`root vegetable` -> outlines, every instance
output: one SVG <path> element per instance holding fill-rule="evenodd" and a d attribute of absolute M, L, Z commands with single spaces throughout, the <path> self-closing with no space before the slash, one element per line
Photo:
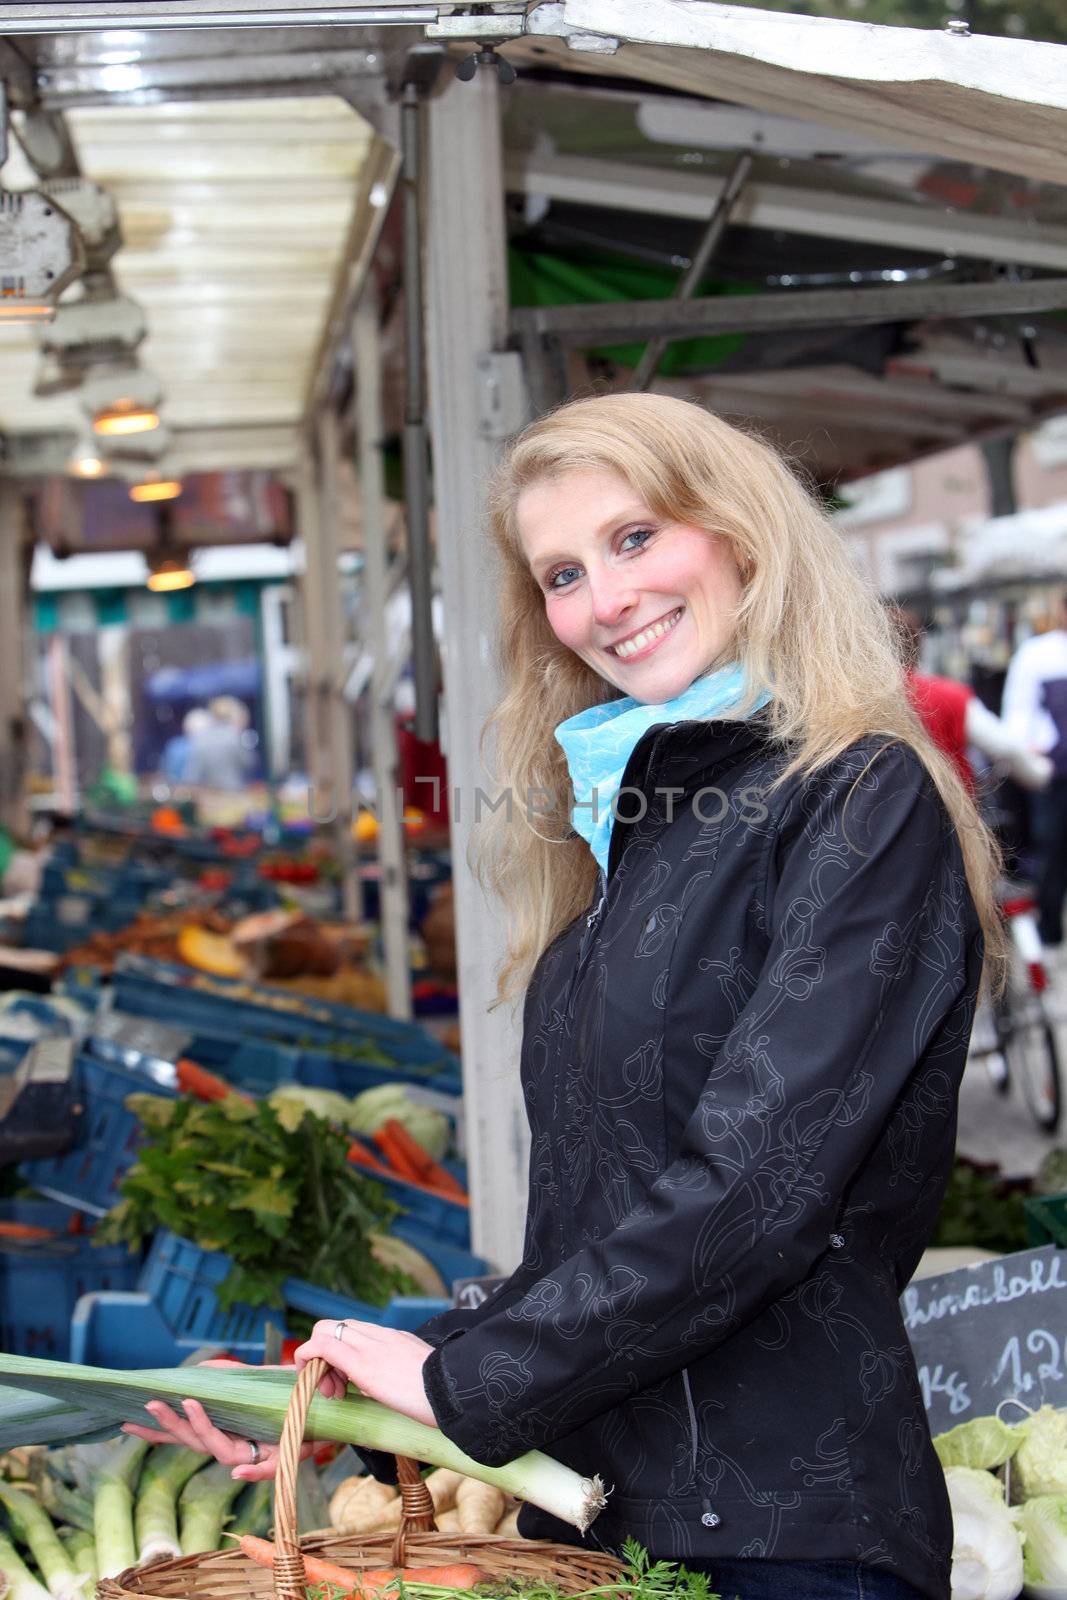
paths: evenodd
<path fill-rule="evenodd" d="M 460 1531 L 459 1512 L 453 1508 L 442 1512 L 434 1518 L 439 1532 L 446 1533 Z"/>
<path fill-rule="evenodd" d="M 499 1536 L 512 1538 L 519 1537 L 518 1522 L 519 1506 L 513 1505 L 507 1510 L 494 1531 Z"/>
<path fill-rule="evenodd" d="M 438 1468 L 429 1474 L 424 1481 L 431 1495 L 436 1513 L 440 1513 L 450 1509 L 455 1505 L 457 1491 L 460 1484 L 466 1481 L 463 1474 L 447 1468 Z"/>
<path fill-rule="evenodd" d="M 456 1506 L 458 1513 L 460 1530 L 466 1533 L 477 1534 L 492 1533 L 504 1512 L 506 1505 L 506 1497 L 500 1489 L 473 1479 L 465 1478 L 458 1487 L 456 1495 Z"/>
<path fill-rule="evenodd" d="M 334 1492 L 329 1505 L 330 1524 L 338 1531 L 347 1534 L 365 1534 L 375 1527 L 390 1504 L 395 1502 L 399 1514 L 400 1501 L 395 1489 L 370 1477 L 353 1476 L 343 1481 Z"/>

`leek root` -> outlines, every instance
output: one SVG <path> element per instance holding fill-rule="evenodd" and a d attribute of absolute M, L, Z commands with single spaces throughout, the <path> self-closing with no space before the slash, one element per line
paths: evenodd
<path fill-rule="evenodd" d="M 144 1566 L 161 1559 L 173 1559 L 182 1554 L 177 1525 L 177 1499 L 186 1484 L 209 1460 L 209 1456 L 183 1446 L 156 1446 L 150 1453 L 141 1477 L 134 1513 L 134 1528 L 138 1554 L 138 1566 Z"/>

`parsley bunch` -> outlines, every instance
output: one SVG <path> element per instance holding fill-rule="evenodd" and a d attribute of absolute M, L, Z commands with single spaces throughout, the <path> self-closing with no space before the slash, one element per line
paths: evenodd
<path fill-rule="evenodd" d="M 282 1307 L 282 1282 L 291 1275 L 374 1305 L 384 1305 L 394 1294 L 412 1291 L 408 1277 L 380 1264 L 372 1254 L 371 1234 L 383 1232 L 400 1210 L 378 1183 L 358 1172 L 347 1159 L 348 1136 L 290 1103 L 277 1107 L 232 1095 L 214 1104 L 137 1094 L 125 1102 L 141 1120 L 147 1139 L 120 1186 L 123 1197 L 97 1229 L 98 1240 L 137 1248 L 160 1225 L 203 1248 L 226 1252 L 234 1263 L 216 1293 L 223 1309 L 238 1303 Z"/>

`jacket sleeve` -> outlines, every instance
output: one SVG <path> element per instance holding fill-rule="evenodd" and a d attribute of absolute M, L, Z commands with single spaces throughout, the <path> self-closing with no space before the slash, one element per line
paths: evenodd
<path fill-rule="evenodd" d="M 950 1012 L 976 985 L 981 941 L 954 832 L 925 768 L 908 748 L 893 745 L 857 760 L 857 749 L 793 790 L 765 840 L 761 887 L 768 951 L 750 996 L 717 1046 L 685 1029 L 704 1084 L 672 1163 L 624 1224 L 541 1275 L 521 1297 L 434 1349 L 423 1368 L 426 1392 L 442 1430 L 474 1458 L 495 1466 L 530 1448 L 541 1448 L 710 1351 L 804 1278 L 828 1247 L 843 1196 L 885 1127 L 897 1096 Z M 715 905 L 696 907 L 698 944 L 716 949 Z M 711 978 L 698 970 L 682 982 L 710 985 L 702 1003 L 711 1025 Z"/>

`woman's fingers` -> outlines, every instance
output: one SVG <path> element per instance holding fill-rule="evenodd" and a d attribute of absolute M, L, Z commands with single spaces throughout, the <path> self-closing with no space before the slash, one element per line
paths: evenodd
<path fill-rule="evenodd" d="M 272 1478 L 277 1470 L 278 1449 L 276 1445 L 227 1433 L 213 1424 L 199 1401 L 189 1398 L 182 1402 L 183 1416 L 165 1402 L 157 1400 L 148 1402 L 145 1408 L 158 1424 L 155 1428 L 137 1424 L 123 1424 L 124 1431 L 154 1443 L 178 1443 L 211 1456 L 231 1468 L 233 1478 L 249 1482 Z M 309 1442 L 302 1447 L 301 1458 L 310 1454 L 315 1446 Z"/>

